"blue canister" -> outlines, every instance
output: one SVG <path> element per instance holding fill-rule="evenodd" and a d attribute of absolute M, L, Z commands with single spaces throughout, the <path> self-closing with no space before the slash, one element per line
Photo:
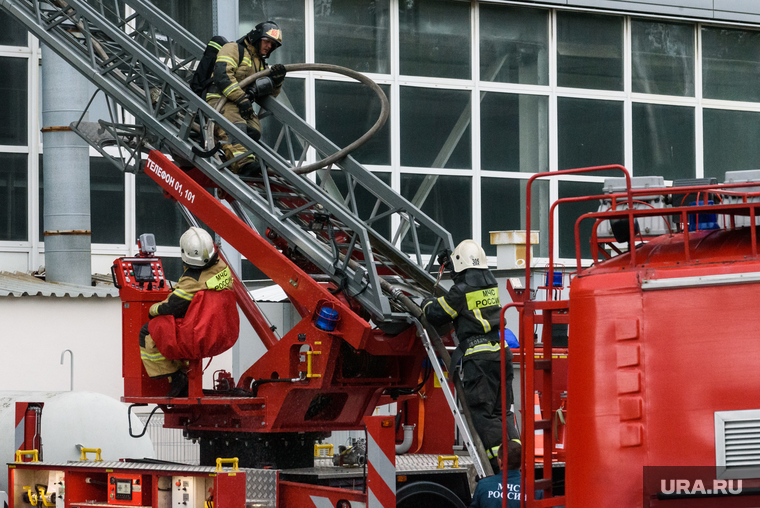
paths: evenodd
<path fill-rule="evenodd" d="M 545 281 L 545 286 L 550 286 L 550 282 L 552 283 L 552 287 L 558 287 L 556 288 L 562 287 L 563 283 L 563 273 L 560 271 L 553 271 L 553 277 L 550 276 L 550 272 L 547 271 Z"/>
<path fill-rule="evenodd" d="M 709 230 L 720 229 L 720 225 L 718 223 L 718 219 L 717 214 L 700 212 L 699 214 L 688 214 L 689 232 L 696 231 L 698 226 L 699 230 Z M 705 201 L 699 201 L 698 204 L 694 202 L 689 203 L 689 206 L 705 206 Z M 707 206 L 711 206 L 714 204 L 712 200 L 707 200 Z"/>
<path fill-rule="evenodd" d="M 336 327 L 339 316 L 339 314 L 337 310 L 327 307 L 322 307 L 319 311 L 318 316 L 316 320 L 316 326 L 321 329 L 327 331 L 333 331 Z"/>

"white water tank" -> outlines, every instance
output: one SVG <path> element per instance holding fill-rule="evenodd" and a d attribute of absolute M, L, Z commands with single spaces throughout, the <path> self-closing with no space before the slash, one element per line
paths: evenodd
<path fill-rule="evenodd" d="M 41 441 L 44 462 L 62 462 L 81 459 L 81 451 L 77 445 L 86 448 L 100 448 L 103 461 L 112 461 L 124 458 L 154 458 L 153 446 L 147 434 L 140 438 L 132 438 L 129 434 L 127 411 L 128 406 L 106 395 L 89 392 L 18 392 L 0 391 L 0 463 L 4 469 L 8 463 L 15 461 L 15 453 L 23 440 L 23 421 L 20 425 L 21 429 L 16 429 L 16 402 L 35 402 L 44 404 L 41 419 Z M 132 414 L 131 419 L 133 434 L 139 434 L 143 427 L 138 417 Z M 7 468 L 0 472 L 0 491 L 7 491 Z M 94 454 L 88 454 L 88 459 L 95 459 Z"/>

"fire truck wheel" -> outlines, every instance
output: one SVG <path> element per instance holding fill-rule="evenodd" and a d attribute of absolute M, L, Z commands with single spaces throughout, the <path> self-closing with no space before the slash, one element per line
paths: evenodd
<path fill-rule="evenodd" d="M 433 482 L 425 481 L 421 481 L 405 485 L 397 490 L 396 497 L 396 508 L 467 508 L 460 498 L 452 491 L 444 486 Z"/>

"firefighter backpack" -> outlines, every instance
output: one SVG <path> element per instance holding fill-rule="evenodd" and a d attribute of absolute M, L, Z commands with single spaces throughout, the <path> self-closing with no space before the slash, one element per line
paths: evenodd
<path fill-rule="evenodd" d="M 202 97 L 206 88 L 213 82 L 213 70 L 216 60 L 218 54 L 221 49 L 228 41 L 225 37 L 217 35 L 210 40 L 207 45 L 195 71 L 192 76 L 189 84 L 193 92 Z M 239 61 L 242 61 L 244 52 L 244 46 L 238 41 L 239 53 Z"/>

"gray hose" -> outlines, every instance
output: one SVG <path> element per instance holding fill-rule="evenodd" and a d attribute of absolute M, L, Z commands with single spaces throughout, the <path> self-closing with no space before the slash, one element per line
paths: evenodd
<path fill-rule="evenodd" d="M 349 77 L 358 81 L 372 89 L 381 101 L 381 112 L 375 124 L 364 134 L 352 143 L 335 153 L 317 162 L 296 168 L 292 171 L 297 174 L 306 174 L 330 165 L 344 158 L 350 153 L 362 145 L 383 127 L 389 115 L 389 102 L 379 85 L 361 73 L 344 67 L 328 64 L 317 64 L 302 63 L 284 65 L 287 72 L 306 71 L 316 71 L 337 73 Z M 271 69 L 268 68 L 252 75 L 239 82 L 239 86 L 244 89 L 257 79 L 269 75 Z M 209 122 L 206 129 L 208 139 L 213 140 L 214 122 Z M 216 106 L 216 111 L 220 111 L 223 106 L 228 100 L 223 96 Z"/>

